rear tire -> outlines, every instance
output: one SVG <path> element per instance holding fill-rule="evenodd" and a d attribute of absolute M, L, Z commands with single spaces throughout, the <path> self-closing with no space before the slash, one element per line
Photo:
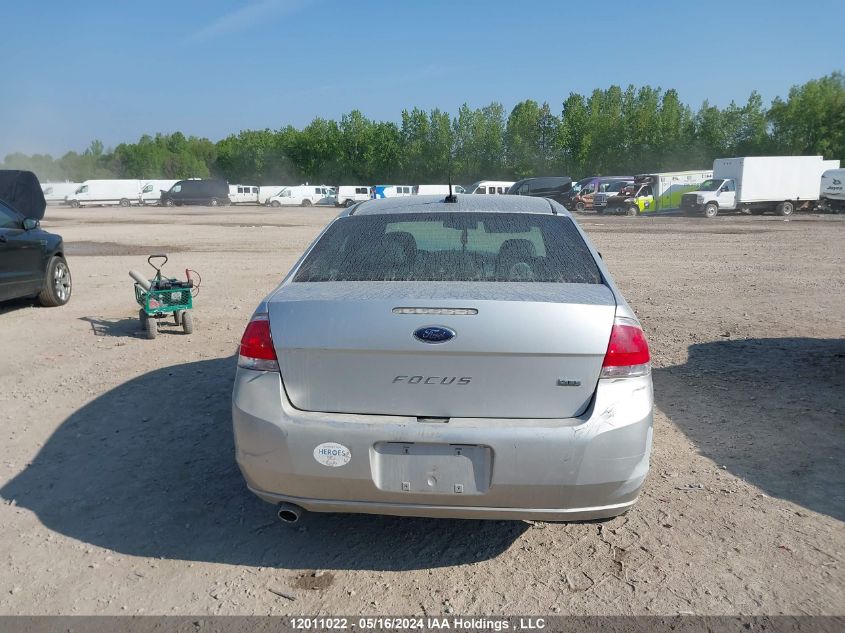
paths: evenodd
<path fill-rule="evenodd" d="M 309 207 L 313 205 L 309 199 L 304 199 L 301 204 L 302 207 Z"/>
<path fill-rule="evenodd" d="M 144 327 L 146 338 L 151 340 L 156 338 L 158 333 L 158 326 L 157 319 L 148 315 L 144 321 Z"/>
<path fill-rule="evenodd" d="M 639 215 L 639 209 L 637 206 L 631 205 L 626 209 L 626 215 L 631 217 Z"/>
<path fill-rule="evenodd" d="M 122 207 L 129 207 L 131 204 L 129 200 L 125 198 L 124 198 L 119 201 L 119 205 Z"/>
<path fill-rule="evenodd" d="M 174 321 L 176 326 L 180 326 L 181 324 L 181 319 L 183 311 L 179 310 L 177 310 L 177 311 L 173 313 L 174 317 Z"/>
<path fill-rule="evenodd" d="M 788 216 L 792 214 L 794 210 L 793 204 L 789 201 L 785 201 L 778 204 L 776 208 L 777 213 L 782 216 Z"/>
<path fill-rule="evenodd" d="M 38 296 L 38 300 L 41 305 L 45 307 L 56 307 L 64 305 L 69 301 L 72 291 L 72 279 L 69 268 L 66 261 L 63 257 L 57 255 L 52 257 L 48 262 L 45 272 L 44 285 Z"/>
<path fill-rule="evenodd" d="M 352 206 L 354 203 L 354 201 L 350 199 L 349 199 L 344 202 L 343 206 L 347 208 Z"/>
<path fill-rule="evenodd" d="M 184 334 L 188 335 L 193 333 L 193 323 L 192 314 L 188 311 L 183 311 L 181 317 L 181 323 L 183 330 Z"/>
<path fill-rule="evenodd" d="M 715 218 L 718 214 L 719 209 L 717 205 L 713 203 L 708 203 L 704 208 L 703 213 L 705 217 L 710 219 Z"/>

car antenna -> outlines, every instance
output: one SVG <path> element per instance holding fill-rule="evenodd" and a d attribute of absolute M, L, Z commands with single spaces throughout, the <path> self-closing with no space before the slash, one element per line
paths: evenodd
<path fill-rule="evenodd" d="M 449 203 L 457 203 L 457 195 L 453 193 L 453 190 L 451 176 L 451 152 L 450 155 L 448 175 L 449 195 L 445 198 L 444 202 Z"/>

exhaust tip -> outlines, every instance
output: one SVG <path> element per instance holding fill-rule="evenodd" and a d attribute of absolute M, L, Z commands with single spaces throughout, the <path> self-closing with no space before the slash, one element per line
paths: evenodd
<path fill-rule="evenodd" d="M 290 524 L 296 523 L 300 518 L 302 510 L 297 506 L 290 504 L 283 503 L 278 506 L 277 515 L 282 522 Z"/>

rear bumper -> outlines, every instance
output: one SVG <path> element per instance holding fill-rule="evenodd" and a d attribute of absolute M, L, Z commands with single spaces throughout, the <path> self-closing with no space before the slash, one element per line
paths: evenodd
<path fill-rule="evenodd" d="M 626 511 L 636 503 L 636 497 L 630 501 L 613 505 L 578 508 L 540 508 L 465 506 L 406 503 L 387 503 L 315 499 L 268 493 L 250 488 L 251 491 L 264 501 L 276 504 L 284 502 L 294 504 L 312 512 L 354 513 L 439 518 L 561 521 L 581 521 L 608 518 L 618 515 Z"/>
<path fill-rule="evenodd" d="M 316 512 L 347 512 L 434 517 L 502 519 L 583 520 L 610 517 L 624 512 L 634 504 L 647 473 L 651 446 L 653 397 L 650 377 L 601 382 L 592 407 L 579 418 L 527 420 L 453 418 L 446 422 L 423 422 L 414 417 L 353 415 L 306 412 L 294 409 L 286 397 L 279 373 L 238 369 L 233 394 L 233 420 L 237 462 L 251 491 L 269 503 L 290 502 Z M 451 471 L 451 461 L 438 461 L 438 456 L 416 458 L 415 463 L 424 470 L 414 474 L 380 448 L 388 444 L 394 447 L 426 447 L 436 453 L 462 447 L 483 447 L 475 453 L 486 456 L 480 461 L 464 460 L 463 470 Z M 315 447 L 327 442 L 341 444 L 352 454 L 347 464 L 337 467 L 323 465 L 314 458 Z"/>

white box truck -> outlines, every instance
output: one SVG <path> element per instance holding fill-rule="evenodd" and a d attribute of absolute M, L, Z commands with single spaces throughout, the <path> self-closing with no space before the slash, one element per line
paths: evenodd
<path fill-rule="evenodd" d="M 46 202 L 55 204 L 60 203 L 64 203 L 67 196 L 75 192 L 81 185 L 81 183 L 65 182 L 44 182 L 41 186 Z"/>
<path fill-rule="evenodd" d="M 162 191 L 169 191 L 179 180 L 147 180 L 142 182 L 141 195 L 141 204 L 148 205 L 159 205 Z"/>
<path fill-rule="evenodd" d="M 699 189 L 702 183 L 713 176 L 712 170 L 689 170 L 691 171 L 670 172 L 635 175 L 633 185 L 624 186 L 618 194 L 609 197 L 606 201 L 606 209 L 611 212 L 623 212 L 630 216 L 668 211 L 674 211 L 681 207 L 682 196 L 687 192 Z"/>
<path fill-rule="evenodd" d="M 840 169 L 836 168 L 826 170 L 822 175 L 820 187 L 820 196 L 819 207 L 823 210 L 829 211 L 837 213 L 845 212 L 845 169 Z"/>
<path fill-rule="evenodd" d="M 772 156 L 768 157 L 740 157 L 714 160 L 713 176 L 705 182 L 695 191 L 684 194 L 682 201 L 682 210 L 690 212 L 699 212 L 708 218 L 716 217 L 721 211 L 739 211 L 757 214 L 773 211 L 783 216 L 789 216 L 797 209 L 813 209 L 819 201 L 821 176 L 828 169 L 839 167 L 839 161 L 825 161 L 822 156 Z"/>
<path fill-rule="evenodd" d="M 141 181 L 137 180 L 86 180 L 73 193 L 68 195 L 66 199 L 67 203 L 74 207 L 98 205 L 102 206 L 111 205 L 119 205 L 123 207 L 128 207 L 133 204 L 139 205 L 141 201 Z"/>

